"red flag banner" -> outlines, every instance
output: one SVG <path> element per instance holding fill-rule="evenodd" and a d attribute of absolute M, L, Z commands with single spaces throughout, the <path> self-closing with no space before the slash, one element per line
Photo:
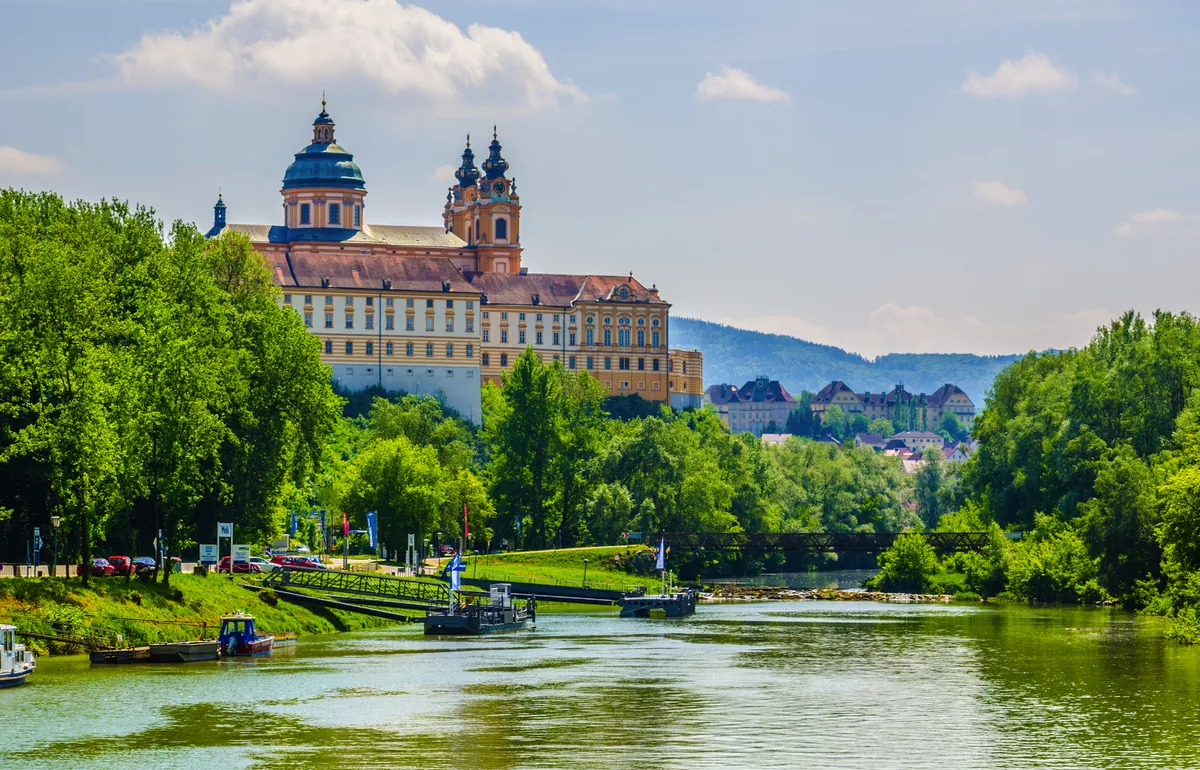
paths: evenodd
<path fill-rule="evenodd" d="M 343 510 L 343 533 L 346 538 L 349 534 L 349 526 L 347 514 Z"/>
<path fill-rule="evenodd" d="M 467 512 L 467 506 L 464 502 L 463 508 L 464 526 L 464 540 L 469 539 L 469 526 Z"/>

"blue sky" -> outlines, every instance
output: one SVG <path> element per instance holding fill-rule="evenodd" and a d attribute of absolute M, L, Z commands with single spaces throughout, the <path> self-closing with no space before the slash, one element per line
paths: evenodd
<path fill-rule="evenodd" d="M 791 334 L 873 355 L 890 351 L 1009 352 L 1084 344 L 1096 326 L 1126 309 L 1189 309 L 1200 274 L 1196 245 L 1200 229 L 1200 69 L 1197 52 L 1200 6 L 1184 2 L 965 0 L 810 2 L 478 0 L 403 7 L 392 0 L 116 0 L 0 0 L 0 185 L 54 190 L 70 198 L 122 197 L 207 227 L 218 187 L 224 191 L 232 222 L 276 222 L 279 182 L 292 154 L 306 144 L 323 88 L 342 144 L 355 153 L 367 181 L 369 222 L 438 225 L 448 177 L 469 131 L 482 148 L 495 122 L 522 196 L 525 263 L 536 271 L 625 273 L 659 285 L 677 313 Z"/>

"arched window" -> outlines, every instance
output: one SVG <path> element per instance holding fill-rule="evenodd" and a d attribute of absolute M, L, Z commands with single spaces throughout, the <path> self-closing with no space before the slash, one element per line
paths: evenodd
<path fill-rule="evenodd" d="M 604 344 L 607 346 L 611 346 L 612 342 L 612 334 L 611 329 L 606 328 L 604 331 Z"/>
<path fill-rule="evenodd" d="M 594 331 L 591 327 L 586 330 L 586 344 L 590 346 L 594 344 Z"/>
<path fill-rule="evenodd" d="M 659 347 L 660 343 L 659 331 L 655 329 L 652 333 L 652 347 L 657 348 Z"/>
<path fill-rule="evenodd" d="M 637 333 L 637 341 L 638 347 L 645 347 L 645 332 L 643 329 L 639 329 Z"/>
<path fill-rule="evenodd" d="M 507 239 L 507 222 L 505 218 L 500 218 L 495 221 L 495 237 L 498 239 Z"/>
<path fill-rule="evenodd" d="M 618 344 L 623 347 L 627 347 L 630 346 L 630 329 L 626 328 L 620 328 L 618 335 Z"/>
<path fill-rule="evenodd" d="M 476 219 L 475 224 L 475 230 L 474 235 L 476 243 L 481 239 L 481 230 L 480 221 Z"/>

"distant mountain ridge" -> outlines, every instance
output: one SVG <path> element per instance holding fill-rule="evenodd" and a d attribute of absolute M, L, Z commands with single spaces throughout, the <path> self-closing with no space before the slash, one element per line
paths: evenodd
<path fill-rule="evenodd" d="M 779 380 L 793 395 L 805 389 L 815 392 L 833 380 L 842 380 L 857 392 L 886 391 L 901 383 L 912 393 L 930 393 L 946 383 L 958 384 L 981 409 L 995 375 L 1021 355 L 983 356 L 971 354 L 934 354 L 902 353 L 882 355 L 873 361 L 838 348 L 783 335 L 746 330 L 692 318 L 674 317 L 671 321 L 669 345 L 674 348 L 697 349 L 703 352 L 704 384 L 728 383 L 740 385 L 760 374 Z"/>

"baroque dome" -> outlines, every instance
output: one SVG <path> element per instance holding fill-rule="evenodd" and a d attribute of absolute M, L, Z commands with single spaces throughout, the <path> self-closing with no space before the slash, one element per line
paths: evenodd
<path fill-rule="evenodd" d="M 295 155 L 294 161 L 288 166 L 283 178 L 283 189 L 318 187 L 336 187 L 354 189 L 365 189 L 365 183 L 360 168 L 353 161 L 353 155 L 332 140 L 334 123 L 326 111 L 322 100 L 322 110 L 314 122 L 314 141 Z"/>
<path fill-rule="evenodd" d="M 360 168 L 353 161 L 353 155 L 335 143 L 312 143 L 294 156 L 295 160 L 288 166 L 283 178 L 283 189 L 289 189 L 311 187 L 340 187 L 356 189 L 365 189 L 365 183 Z"/>

